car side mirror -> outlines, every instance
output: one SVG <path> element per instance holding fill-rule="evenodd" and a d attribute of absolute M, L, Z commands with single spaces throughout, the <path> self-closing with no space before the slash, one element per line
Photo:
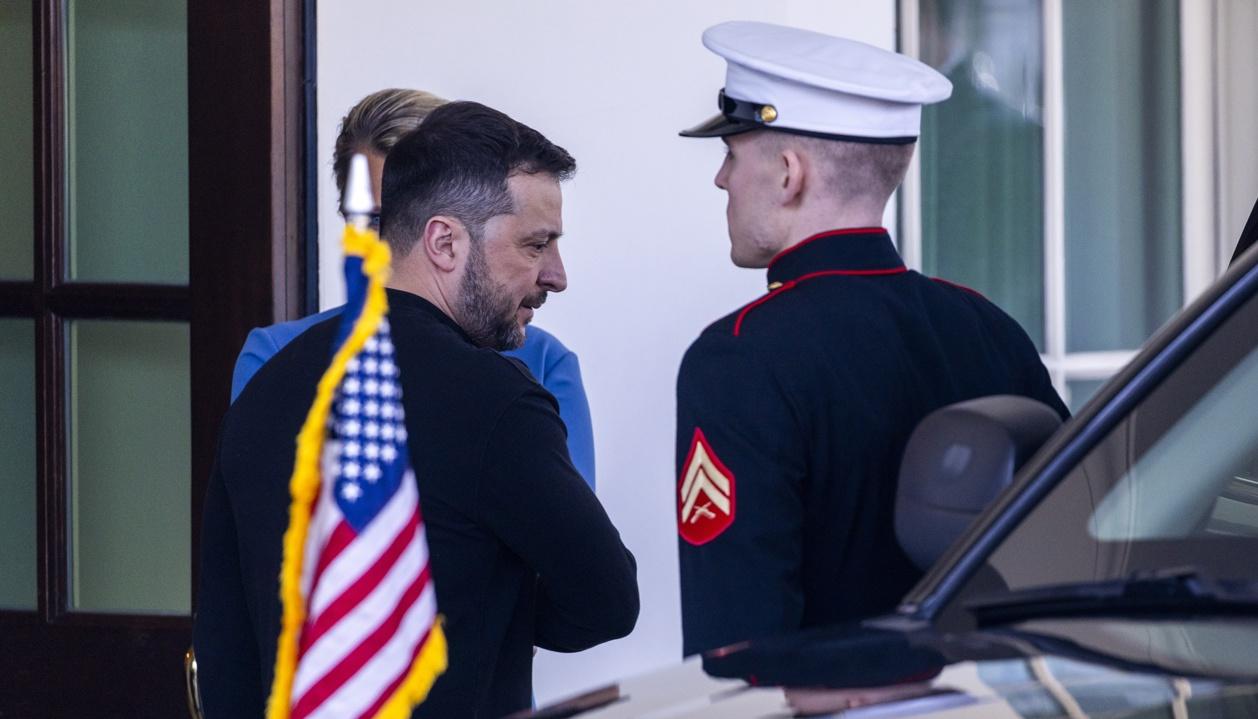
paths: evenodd
<path fill-rule="evenodd" d="M 958 539 L 970 524 L 1012 481 L 1015 473 L 1062 424 L 1059 415 L 1044 404 L 1026 397 L 999 395 L 962 402 L 939 409 L 921 421 L 909 439 L 900 469 L 895 511 L 895 532 L 902 547 L 919 569 L 926 570 Z"/>

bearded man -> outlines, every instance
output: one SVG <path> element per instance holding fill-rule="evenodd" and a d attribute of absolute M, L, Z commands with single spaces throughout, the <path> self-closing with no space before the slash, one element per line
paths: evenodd
<path fill-rule="evenodd" d="M 457 101 L 438 108 L 390 151 L 383 173 L 382 232 L 395 258 L 388 294 L 392 335 L 401 378 L 409 455 L 419 484 L 434 582 L 449 644 L 449 667 L 414 716 L 501 716 L 530 706 L 533 646 L 571 653 L 629 634 L 639 610 L 635 563 L 603 509 L 569 459 L 556 402 L 520 362 L 497 353 L 522 345 L 526 326 L 549 293 L 565 290 L 566 278 L 557 244 L 562 228 L 560 183 L 576 171 L 573 157 L 531 128 L 481 104 Z M 302 333 L 262 367 L 226 416 L 206 504 L 195 638 L 201 692 L 207 718 L 261 716 L 271 680 L 280 625 L 279 572 L 296 436 L 314 397 L 317 382 L 328 364 L 337 321 L 333 317 Z"/>

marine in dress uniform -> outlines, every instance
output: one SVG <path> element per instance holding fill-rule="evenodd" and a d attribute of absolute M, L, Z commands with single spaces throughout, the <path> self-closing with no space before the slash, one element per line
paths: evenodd
<path fill-rule="evenodd" d="M 891 609 L 920 576 L 895 539 L 893 513 L 898 466 L 910 433 L 922 418 L 939 407 L 984 395 L 1017 394 L 1032 397 L 1067 415 L 1031 340 L 1013 319 L 978 293 L 907 269 L 886 231 L 879 227 L 837 227 L 805 237 L 789 237 L 767 266 L 767 293 L 710 325 L 690 347 L 681 365 L 677 393 L 677 508 L 685 654 L 690 654 L 749 639 L 873 615 Z M 721 114 L 682 135 L 720 138 L 746 132 L 788 132 L 826 141 L 908 144 L 917 139 L 921 103 L 945 100 L 951 87 L 941 75 L 909 58 L 859 43 L 771 24 L 735 22 L 712 27 L 704 35 L 705 45 L 728 61 L 727 82 L 719 97 Z"/>

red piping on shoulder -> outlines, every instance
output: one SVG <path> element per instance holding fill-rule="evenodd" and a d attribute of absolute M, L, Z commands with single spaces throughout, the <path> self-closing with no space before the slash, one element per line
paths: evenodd
<path fill-rule="evenodd" d="M 823 232 L 809 237 L 777 253 L 770 261 L 768 265 L 769 268 L 784 256 L 806 245 L 818 240 L 830 237 L 843 235 L 881 233 L 886 234 L 887 230 L 881 227 L 867 227 L 865 228 L 850 228 Z"/>
<path fill-rule="evenodd" d="M 801 282 L 812 279 L 829 276 L 884 276 L 902 274 L 908 271 L 904 266 L 893 268 L 858 270 L 832 270 L 809 273 L 784 283 L 764 296 L 754 301 L 743 308 L 736 319 L 733 334 L 739 337 L 743 320 L 755 308 L 767 302 L 782 293 L 793 288 Z"/>
<path fill-rule="evenodd" d="M 978 291 L 966 286 L 945 279 L 932 277 L 931 279 L 935 282 L 956 288 L 972 294 L 983 299 L 987 299 L 984 295 Z"/>

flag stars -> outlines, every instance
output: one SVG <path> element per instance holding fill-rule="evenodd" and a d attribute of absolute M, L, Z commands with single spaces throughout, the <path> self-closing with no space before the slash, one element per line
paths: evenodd
<path fill-rule="evenodd" d="M 354 511 L 371 506 L 383 480 L 397 481 L 392 469 L 402 458 L 407 435 L 403 424 L 405 415 L 401 402 L 402 391 L 398 379 L 399 369 L 395 360 L 395 348 L 389 335 L 387 323 L 382 323 L 375 335 L 366 341 L 361 352 L 349 362 L 329 420 L 329 426 L 341 441 L 335 471 L 338 478 L 337 497 L 346 507 L 361 501 L 363 506 Z"/>

